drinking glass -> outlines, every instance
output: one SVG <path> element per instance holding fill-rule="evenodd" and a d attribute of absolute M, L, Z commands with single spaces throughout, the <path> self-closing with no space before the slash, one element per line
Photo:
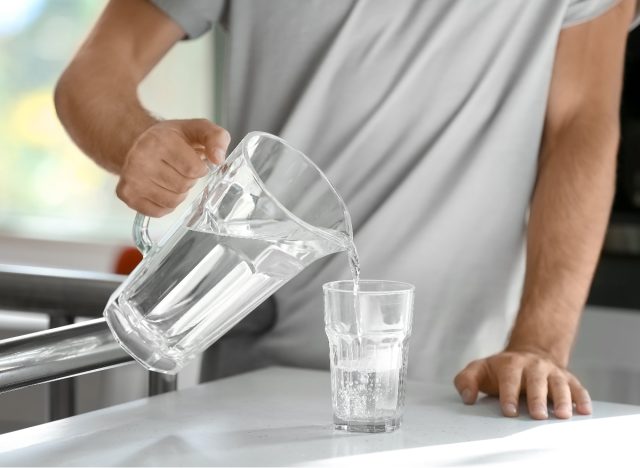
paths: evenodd
<path fill-rule="evenodd" d="M 390 432 L 400 427 L 403 412 L 409 341 L 413 315 L 414 285 L 394 281 L 362 280 L 355 295 L 353 281 L 337 281 L 324 284 L 325 327 L 330 346 L 332 396 L 335 429 L 357 432 Z"/>

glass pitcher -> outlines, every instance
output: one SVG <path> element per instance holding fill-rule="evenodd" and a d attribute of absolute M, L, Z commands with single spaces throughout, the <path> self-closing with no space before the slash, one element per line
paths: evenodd
<path fill-rule="evenodd" d="M 111 297 L 104 312 L 107 323 L 123 348 L 147 369 L 170 374 L 176 373 L 190 360 L 217 340 L 281 286 L 314 261 L 326 255 L 348 249 L 352 242 L 352 229 L 349 215 L 344 203 L 320 169 L 302 153 L 294 149 L 283 140 L 267 133 L 251 132 L 243 139 L 223 164 L 213 169 L 202 192 L 182 217 L 158 243 L 152 243 L 147 232 L 149 219 L 139 214 L 134 223 L 134 240 L 144 256 L 143 260 Z"/>

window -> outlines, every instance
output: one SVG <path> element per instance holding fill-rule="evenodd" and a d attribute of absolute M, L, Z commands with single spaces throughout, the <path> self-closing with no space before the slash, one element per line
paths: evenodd
<path fill-rule="evenodd" d="M 53 103 L 53 89 L 58 78 L 106 4 L 106 0 L 22 0 L 0 2 L 0 165 L 0 233 L 15 236 L 111 243 L 130 241 L 130 228 L 134 213 L 116 198 L 114 191 L 118 179 L 97 166 L 76 148 L 57 119 Z M 140 91 L 141 98 L 151 111 L 167 118 L 211 117 L 213 64 L 211 35 L 204 39 L 178 44 L 145 81 Z"/>

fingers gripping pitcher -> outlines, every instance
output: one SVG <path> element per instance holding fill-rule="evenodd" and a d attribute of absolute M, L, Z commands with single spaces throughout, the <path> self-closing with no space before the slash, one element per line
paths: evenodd
<path fill-rule="evenodd" d="M 110 298 L 104 314 L 115 337 L 127 352 L 149 370 L 175 374 L 190 360 L 217 340 L 281 286 L 314 261 L 326 255 L 347 249 L 353 240 L 351 222 L 344 203 L 319 168 L 302 153 L 294 149 L 281 139 L 265 133 L 253 132 L 244 138 L 223 164 L 213 170 L 201 194 L 181 218 L 158 243 L 151 242 L 147 230 L 149 219 L 138 215 L 134 224 L 134 239 L 145 258 Z"/>

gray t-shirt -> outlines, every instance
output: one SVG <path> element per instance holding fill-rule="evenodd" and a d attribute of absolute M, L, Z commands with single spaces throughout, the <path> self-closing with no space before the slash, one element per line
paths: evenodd
<path fill-rule="evenodd" d="M 615 5 L 617 0 L 232 0 L 155 0 L 156 4 L 182 26 L 188 37 L 197 37 L 218 21 L 228 32 L 224 89 L 224 123 L 236 144 L 248 131 L 261 130 L 280 135 L 315 161 L 344 198 L 353 219 L 356 243 L 362 259 L 363 278 L 403 280 L 416 285 L 415 312 L 408 371 L 411 378 L 450 380 L 467 362 L 502 349 L 518 308 L 523 281 L 528 206 L 534 184 L 549 85 L 558 37 L 562 28 L 590 20 Z M 328 367 L 328 345 L 324 333 L 321 285 L 327 281 L 350 278 L 346 255 L 335 255 L 310 267 L 277 292 L 278 324 L 249 351 L 259 363 L 315 367 Z"/>

